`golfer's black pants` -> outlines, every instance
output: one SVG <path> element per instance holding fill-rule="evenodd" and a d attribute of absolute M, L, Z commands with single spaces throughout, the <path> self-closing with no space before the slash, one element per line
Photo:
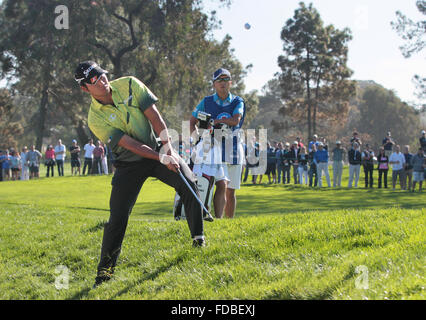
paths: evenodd
<path fill-rule="evenodd" d="M 128 221 L 129 216 L 141 190 L 142 186 L 148 177 L 155 177 L 164 183 L 174 188 L 181 198 L 187 213 L 186 217 L 192 238 L 203 235 L 203 226 L 202 209 L 200 205 L 180 176 L 180 175 L 171 171 L 164 165 L 157 161 L 145 159 L 143 161 L 124 166 L 121 163 L 115 162 L 116 170 L 112 180 L 112 189 L 110 199 L 110 214 L 109 221 L 105 224 L 102 245 L 100 261 L 98 267 L 98 271 L 105 269 L 114 268 L 117 262 Z M 199 194 L 195 179 L 192 172 L 182 159 L 180 165 L 182 173 L 198 196 Z"/>

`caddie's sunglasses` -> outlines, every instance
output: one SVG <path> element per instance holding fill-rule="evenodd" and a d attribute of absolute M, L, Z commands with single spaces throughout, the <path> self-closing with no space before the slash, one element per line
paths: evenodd
<path fill-rule="evenodd" d="M 216 80 L 214 81 L 217 82 L 226 82 L 231 81 L 231 78 L 230 77 L 226 77 L 224 78 L 219 78 Z"/>

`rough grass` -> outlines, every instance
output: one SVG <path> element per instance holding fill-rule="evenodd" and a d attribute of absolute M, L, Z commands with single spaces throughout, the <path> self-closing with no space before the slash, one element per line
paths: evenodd
<path fill-rule="evenodd" d="M 345 189 L 310 189 L 303 186 L 245 185 L 238 192 L 238 215 L 234 220 L 218 220 L 204 225 L 208 246 L 200 250 L 192 249 L 188 228 L 185 221 L 174 222 L 171 212 L 174 190 L 154 179 L 148 180 L 144 186 L 131 216 L 114 280 L 92 291 L 102 240 L 103 226 L 109 215 L 108 207 L 111 175 L 88 177 L 58 177 L 33 181 L 0 182 L 0 299 L 261 299 L 424 299 L 425 273 L 425 194 L 386 190 Z M 57 288 L 63 276 L 69 274 L 68 287 Z"/>

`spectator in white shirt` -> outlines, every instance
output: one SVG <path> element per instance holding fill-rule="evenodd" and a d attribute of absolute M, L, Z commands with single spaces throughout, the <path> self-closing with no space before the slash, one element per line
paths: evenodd
<path fill-rule="evenodd" d="M 85 154 L 84 157 L 85 158 L 84 162 L 83 171 L 83 175 L 85 174 L 86 168 L 87 166 L 88 170 L 88 174 L 92 174 L 93 153 L 93 152 L 96 146 L 93 143 L 93 139 L 89 139 L 89 141 L 84 147 Z"/>
<path fill-rule="evenodd" d="M 404 169 L 405 159 L 404 155 L 400 152 L 400 147 L 398 144 L 395 149 L 395 152 L 392 153 L 389 159 L 389 164 L 392 164 L 392 178 L 393 190 L 395 190 L 396 184 L 399 175 L 399 178 L 401 189 L 404 189 L 403 182 Z"/>
<path fill-rule="evenodd" d="M 26 145 L 22 150 L 21 155 L 20 153 L 21 161 L 21 180 L 29 180 L 29 168 L 27 159 L 28 149 Z"/>
<path fill-rule="evenodd" d="M 64 144 L 63 146 L 61 139 L 58 140 L 58 145 L 56 145 L 54 149 L 55 153 L 56 161 L 58 170 L 58 174 L 59 176 L 63 176 L 64 174 L 64 166 L 63 166 L 66 154 L 66 148 Z"/>

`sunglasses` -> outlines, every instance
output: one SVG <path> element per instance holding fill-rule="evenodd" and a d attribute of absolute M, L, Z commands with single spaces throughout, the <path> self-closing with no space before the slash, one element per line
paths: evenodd
<path fill-rule="evenodd" d="M 220 78 L 214 81 L 217 82 L 227 82 L 231 81 L 231 78 L 230 77 L 226 77 L 224 78 Z"/>
<path fill-rule="evenodd" d="M 75 82 L 76 80 L 77 82 L 80 86 L 85 83 L 87 84 L 96 85 L 101 77 L 105 74 L 103 73 L 99 75 L 98 75 L 94 83 L 90 83 L 92 82 L 88 79 L 84 78 L 78 78 L 80 79 L 75 78 Z M 93 77 L 92 78 L 93 80 Z"/>

